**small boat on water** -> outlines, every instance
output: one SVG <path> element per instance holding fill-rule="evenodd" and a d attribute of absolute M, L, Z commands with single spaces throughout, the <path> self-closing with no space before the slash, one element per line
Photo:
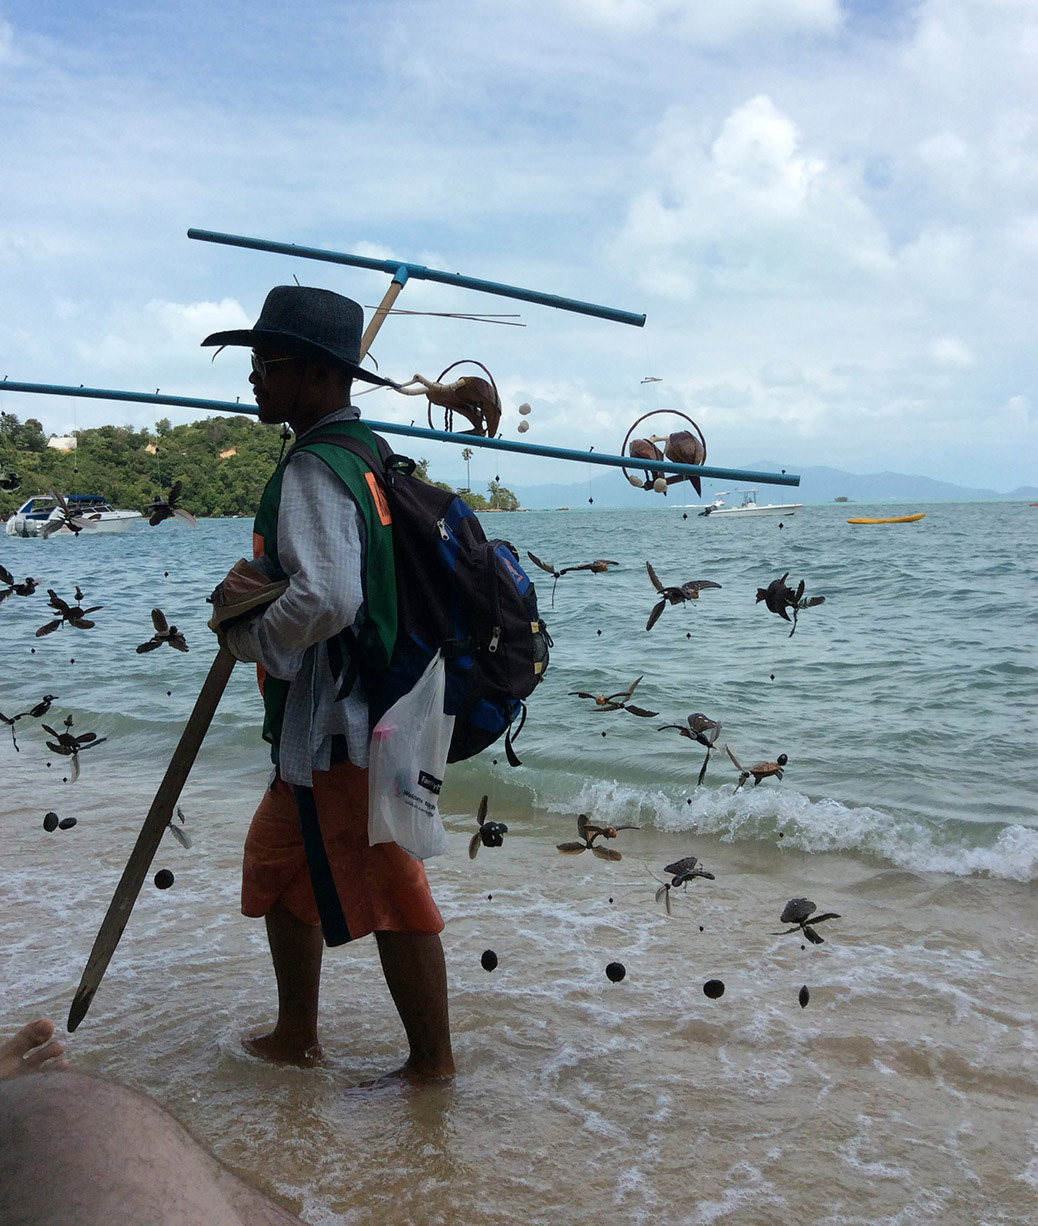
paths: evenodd
<path fill-rule="evenodd" d="M 70 512 L 82 522 L 81 535 L 120 533 L 126 532 L 132 524 L 142 518 L 141 512 L 131 510 L 114 509 L 108 501 L 99 495 L 89 494 L 70 494 L 65 500 Z M 42 526 L 50 520 L 62 520 L 63 513 L 54 496 L 49 494 L 30 497 L 6 522 L 6 535 L 25 537 L 39 536 Z M 68 536 L 75 535 L 70 527 L 64 524 L 51 536 Z"/>
<path fill-rule="evenodd" d="M 850 524 L 875 524 L 916 522 L 925 517 L 925 513 L 916 513 L 911 515 L 903 516 L 878 518 L 866 517 L 850 518 L 846 522 Z"/>
<path fill-rule="evenodd" d="M 801 509 L 803 504 L 758 504 L 756 500 L 757 490 L 752 489 L 717 492 L 713 503 L 700 511 L 700 517 L 728 516 L 790 515 Z M 744 500 L 738 506 L 728 506 L 725 502 L 725 498 L 733 494 L 741 494 Z"/>

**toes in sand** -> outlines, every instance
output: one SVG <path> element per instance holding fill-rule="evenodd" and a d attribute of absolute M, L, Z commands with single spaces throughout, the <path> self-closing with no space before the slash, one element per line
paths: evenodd
<path fill-rule="evenodd" d="M 68 1068 L 68 1062 L 63 1054 L 65 1047 L 63 1042 L 53 1039 L 54 1025 L 49 1019 L 40 1018 L 22 1027 L 10 1038 L 0 1043 L 0 1081 L 44 1068 L 48 1070 Z"/>

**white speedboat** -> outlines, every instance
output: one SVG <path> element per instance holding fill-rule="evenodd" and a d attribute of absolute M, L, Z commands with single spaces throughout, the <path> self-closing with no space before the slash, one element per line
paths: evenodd
<path fill-rule="evenodd" d="M 115 509 L 102 496 L 89 494 L 71 494 L 64 499 L 70 511 L 81 525 L 81 535 L 120 533 L 127 531 L 133 523 L 141 519 L 141 512 Z M 32 537 L 41 535 L 41 527 L 50 520 L 63 520 L 63 512 L 54 495 L 47 494 L 30 497 L 6 522 L 6 533 L 13 536 Z M 61 528 L 49 535 L 55 536 L 74 536 L 72 528 L 63 523 Z"/>
<path fill-rule="evenodd" d="M 802 508 L 803 504 L 758 504 L 756 500 L 757 489 L 719 491 L 715 496 L 713 503 L 702 510 L 699 515 L 708 517 L 719 516 L 731 516 L 790 515 Z M 729 506 L 724 500 L 731 495 L 743 495 L 743 500 L 739 505 Z"/>

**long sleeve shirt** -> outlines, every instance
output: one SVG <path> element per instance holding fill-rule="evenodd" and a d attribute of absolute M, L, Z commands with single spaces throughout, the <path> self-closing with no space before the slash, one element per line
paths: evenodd
<path fill-rule="evenodd" d="M 259 662 L 270 675 L 290 681 L 277 757 L 278 774 L 289 784 L 312 786 L 312 770 L 328 770 L 331 764 L 332 737 L 344 736 L 350 761 L 364 768 L 368 763 L 368 704 L 359 678 L 345 698 L 337 699 L 341 678 L 334 676 L 325 642 L 344 628 L 355 625 L 363 610 L 362 573 L 366 536 L 362 515 L 347 487 L 318 456 L 302 452 L 292 458 L 284 473 L 277 526 L 280 572 L 269 577 L 289 579 L 289 588 L 260 615 L 226 631 L 227 648 L 240 660 Z M 314 425 L 313 432 L 332 422 L 359 418 L 359 411 L 349 405 Z"/>

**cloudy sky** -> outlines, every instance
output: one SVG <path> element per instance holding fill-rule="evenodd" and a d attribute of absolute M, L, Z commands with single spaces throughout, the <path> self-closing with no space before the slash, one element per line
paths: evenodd
<path fill-rule="evenodd" d="M 503 435 L 515 439 L 520 401 L 533 405 L 526 441 L 615 452 L 637 416 L 659 408 L 689 414 L 707 435 L 709 464 L 738 466 L 766 459 L 792 471 L 818 463 L 861 473 L 892 470 L 1005 491 L 1038 481 L 1038 2 L 1022 0 L 298 0 L 294 5 L 183 0 L 152 6 L 124 0 L 0 0 L 0 379 L 249 400 L 245 351 L 201 351 L 206 332 L 254 322 L 268 287 L 298 278 L 376 305 L 389 282 L 386 275 L 187 240 L 189 226 L 403 261 L 646 313 L 644 330 L 412 280 L 397 304 L 417 311 L 519 311 L 522 328 L 409 315 L 389 320 L 372 350 L 382 372 L 402 380 L 475 358 L 490 368 L 504 395 Z M 58 433 L 94 425 L 189 420 L 190 412 L 3 392 L 0 408 Z M 518 485 L 575 479 L 574 465 L 482 453 L 471 474 Z M 381 391 L 360 401 L 368 418 L 424 422 L 426 402 Z M 461 480 L 460 448 L 422 445 L 437 477 Z M 662 414 L 652 423 L 665 432 L 683 423 Z"/>

